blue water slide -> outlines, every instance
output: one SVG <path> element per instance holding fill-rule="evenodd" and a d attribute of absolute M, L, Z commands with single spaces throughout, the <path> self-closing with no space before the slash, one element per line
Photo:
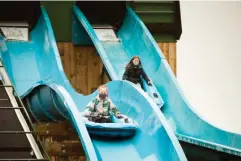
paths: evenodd
<path fill-rule="evenodd" d="M 125 67 L 130 60 L 133 56 L 132 54 L 138 54 L 138 50 L 137 52 L 133 51 L 129 51 L 129 48 L 125 48 L 127 47 L 120 41 L 100 41 L 92 26 L 90 24 L 84 15 L 77 6 L 73 6 L 73 28 L 72 26 L 73 35 L 72 33 L 73 44 L 90 44 L 93 42 L 100 56 L 111 79 L 112 80 L 121 80 L 124 72 Z M 160 109 L 164 104 L 164 102 L 162 98 L 159 94 L 155 86 L 148 86 L 146 82 L 143 79 L 143 86 L 146 92 L 153 100 L 158 106 Z M 145 52 L 145 50 L 142 51 Z M 146 68 L 143 69 L 146 70 Z"/>
<path fill-rule="evenodd" d="M 164 105 L 161 109 L 179 140 L 219 151 L 241 156 L 241 135 L 225 131 L 215 127 L 210 123 L 204 120 L 187 101 L 181 89 L 178 84 L 176 79 L 167 61 L 150 33 L 144 24 L 130 7 L 127 6 L 126 16 L 122 25 L 116 35 L 120 42 L 104 42 L 98 39 L 94 29 L 88 22 L 84 15 L 78 7 L 74 5 L 73 12 L 73 44 L 88 43 L 90 42 L 94 44 L 112 80 L 116 80 L 120 79 L 124 71 L 124 66 L 132 57 L 136 55 L 140 57 L 144 68 L 147 74 L 151 79 L 159 95 L 164 100 Z"/>
<path fill-rule="evenodd" d="M 122 140 L 103 140 L 91 137 L 87 130 L 81 115 L 86 106 L 97 94 L 97 92 L 85 96 L 76 92 L 71 85 L 64 72 L 49 18 L 44 7 L 41 7 L 41 15 L 35 27 L 30 33 L 30 42 L 18 41 L 8 41 L 0 36 L 0 51 L 2 61 L 10 78 L 18 93 L 24 100 L 28 106 L 30 111 L 33 115 L 35 120 L 44 122 L 51 121 L 57 122 L 63 120 L 68 119 L 76 130 L 78 134 L 88 160 L 93 161 L 110 161 L 114 160 L 136 161 L 142 160 L 149 161 L 171 161 L 187 160 L 176 137 L 159 108 L 147 94 L 141 90 L 135 87 L 130 82 L 116 80 L 106 84 L 109 88 L 109 96 L 122 113 L 134 119 L 138 125 L 138 129 L 134 137 Z"/>

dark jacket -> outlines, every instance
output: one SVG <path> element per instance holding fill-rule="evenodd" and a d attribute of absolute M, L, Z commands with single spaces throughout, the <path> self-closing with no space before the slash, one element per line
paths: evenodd
<path fill-rule="evenodd" d="M 143 84 L 141 82 L 141 75 L 146 82 L 150 81 L 141 65 L 136 66 L 134 65 L 132 64 L 134 63 L 129 63 L 131 64 L 128 64 L 125 71 L 123 76 L 123 80 L 127 80 L 132 82 L 136 84 L 137 83 Z"/>

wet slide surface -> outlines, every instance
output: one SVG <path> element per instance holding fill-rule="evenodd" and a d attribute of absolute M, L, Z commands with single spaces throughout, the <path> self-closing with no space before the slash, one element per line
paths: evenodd
<path fill-rule="evenodd" d="M 102 140 L 90 137 L 82 119 L 80 114 L 85 108 L 89 101 L 96 96 L 97 92 L 87 96 L 78 93 L 73 89 L 64 72 L 51 26 L 46 10 L 42 7 L 42 13 L 36 26 L 30 34 L 30 42 L 1 41 L 1 56 L 8 73 L 20 96 L 25 98 L 29 107 L 36 120 L 41 121 L 56 121 L 64 119 L 68 119 L 73 125 L 78 133 L 87 157 L 90 161 L 101 160 L 109 161 L 115 159 L 116 161 L 120 160 L 133 161 L 143 160 L 147 161 L 186 160 L 185 156 L 178 141 L 163 115 L 156 104 L 148 97 L 146 93 L 141 90 L 136 88 L 130 83 L 123 81 L 113 81 L 107 84 L 109 88 L 109 96 L 123 114 L 135 119 L 139 126 L 135 136 L 129 139 L 115 141 L 113 140 Z"/>
<path fill-rule="evenodd" d="M 194 109 L 188 102 L 183 93 L 173 73 L 164 56 L 146 27 L 143 23 L 137 16 L 131 8 L 127 7 L 127 12 L 123 23 L 116 35 L 120 42 L 104 42 L 100 40 L 92 25 L 88 21 L 79 8 L 76 5 L 73 10 L 75 17 L 72 24 L 74 25 L 73 32 L 78 34 L 73 39 L 73 44 L 83 43 L 84 41 L 93 43 L 101 58 L 112 80 L 120 80 L 124 71 L 124 67 L 131 58 L 136 55 L 140 57 L 144 68 L 146 72 L 151 79 L 156 89 L 164 102 L 164 106 L 161 109 L 173 130 L 180 141 L 197 145 L 218 151 L 227 153 L 238 156 L 241 156 L 241 135 L 225 131 L 215 127 L 210 123 L 204 120 Z"/>

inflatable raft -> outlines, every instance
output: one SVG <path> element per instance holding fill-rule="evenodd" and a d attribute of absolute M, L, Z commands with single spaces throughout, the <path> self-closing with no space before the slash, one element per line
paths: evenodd
<path fill-rule="evenodd" d="M 120 119 L 119 119 L 114 116 L 111 116 L 112 123 L 98 123 L 91 121 L 89 121 L 87 117 L 83 116 L 85 115 L 83 113 L 82 116 L 88 131 L 90 135 L 98 136 L 111 137 L 129 137 L 134 135 L 138 127 L 136 122 L 126 116 L 122 115 L 125 117 Z"/>

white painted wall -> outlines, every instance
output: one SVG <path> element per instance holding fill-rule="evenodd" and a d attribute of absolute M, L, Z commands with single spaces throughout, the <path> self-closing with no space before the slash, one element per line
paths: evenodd
<path fill-rule="evenodd" d="M 178 81 L 183 89 L 186 97 L 199 114 L 203 115 L 205 119 L 209 121 L 214 125 L 223 129 L 241 134 L 241 2 L 227 2 L 215 1 L 211 2 L 203 1 L 198 2 L 182 1 L 180 3 L 181 8 L 182 26 L 183 31 L 181 38 L 178 42 L 177 47 L 177 75 Z"/>

